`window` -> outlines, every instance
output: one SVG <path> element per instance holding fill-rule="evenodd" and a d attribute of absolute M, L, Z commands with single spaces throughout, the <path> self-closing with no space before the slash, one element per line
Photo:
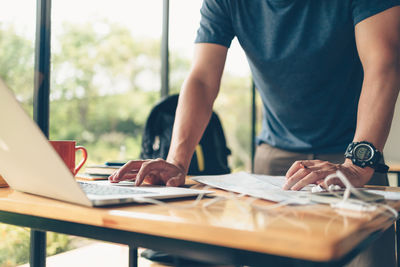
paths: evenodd
<path fill-rule="evenodd" d="M 53 1 L 52 20 L 52 63 L 51 84 L 50 139 L 75 139 L 89 150 L 88 164 L 95 163 L 102 163 L 108 160 L 121 160 L 134 159 L 139 158 L 141 138 L 145 121 L 151 107 L 159 100 L 160 82 L 160 50 L 162 23 L 162 4 L 158 1 L 126 1 L 122 0 L 110 1 L 85 1 L 73 0 L 69 1 Z"/>

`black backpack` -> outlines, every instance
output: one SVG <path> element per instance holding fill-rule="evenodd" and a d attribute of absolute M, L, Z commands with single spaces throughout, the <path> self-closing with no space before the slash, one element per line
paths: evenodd
<path fill-rule="evenodd" d="M 213 112 L 209 123 L 193 155 L 187 175 L 213 175 L 230 173 L 230 169 L 228 165 L 228 157 L 231 153 L 227 146 L 221 123 L 216 113 Z M 151 111 L 146 123 L 142 140 L 142 148 L 140 156 L 143 159 L 150 159 L 161 158 L 166 159 L 170 145 L 175 114 L 179 95 L 175 94 L 167 97 L 156 105 Z"/>

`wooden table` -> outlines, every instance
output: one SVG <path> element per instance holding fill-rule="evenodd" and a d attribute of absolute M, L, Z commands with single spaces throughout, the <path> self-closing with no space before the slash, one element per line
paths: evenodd
<path fill-rule="evenodd" d="M 150 248 L 193 259 L 216 263 L 257 266 L 270 262 L 274 266 L 294 263 L 304 263 L 308 266 L 334 266 L 348 262 L 364 248 L 379 236 L 382 232 L 393 224 L 394 219 L 377 213 L 339 213 L 327 206 L 322 205 L 287 207 L 266 210 L 262 208 L 273 204 L 259 199 L 250 205 L 248 198 L 227 198 L 205 208 L 203 206 L 214 198 L 203 198 L 196 206 L 187 207 L 194 203 L 194 199 L 179 201 L 169 201 L 168 205 L 162 206 L 139 204 L 101 208 L 90 208 L 14 191 L 9 188 L 1 188 L 0 193 L 0 222 L 28 227 L 43 231 L 51 231 L 130 245 L 130 266 L 136 266 L 136 247 Z M 400 202 L 391 202 L 392 206 L 399 210 Z M 228 195 L 218 190 L 217 195 Z M 385 188 L 393 190 L 399 190 L 395 188 Z"/>

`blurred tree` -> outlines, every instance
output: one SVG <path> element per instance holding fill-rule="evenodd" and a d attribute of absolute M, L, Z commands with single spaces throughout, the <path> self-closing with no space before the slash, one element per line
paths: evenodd
<path fill-rule="evenodd" d="M 122 145 L 126 150 L 125 158 L 138 158 L 140 151 L 141 134 L 151 107 L 159 100 L 160 76 L 160 40 L 136 38 L 124 27 L 105 21 L 83 25 L 65 24 L 62 31 L 56 35 L 52 43 L 52 61 L 50 135 L 50 139 L 74 139 L 91 149 L 89 162 L 97 163 L 119 157 Z M 215 109 L 219 113 L 226 132 L 228 143 L 232 150 L 231 165 L 234 169 L 250 169 L 249 155 L 250 151 L 250 78 L 235 77 L 226 72 L 222 82 L 220 95 L 217 99 Z M 13 28 L 0 31 L 0 45 L 7 48 L 0 51 L 0 74 L 26 106 L 32 105 L 33 66 L 33 50 L 31 42 L 15 34 Z M 170 85 L 172 93 L 177 93 L 190 69 L 190 60 L 180 56 L 179 51 L 171 51 Z"/>
<path fill-rule="evenodd" d="M 0 246 L 0 267 L 11 267 L 27 263 L 29 259 L 29 249 L 30 229 L 26 228 L 13 226 L 5 224 L 0 224 L 0 235 L 1 239 Z M 55 255 L 55 254 L 66 251 L 72 248 L 71 243 L 71 239 L 66 235 L 56 233 L 52 232 L 48 232 L 46 242 L 47 240 L 47 256 Z"/>
<path fill-rule="evenodd" d="M 131 91 L 141 91 L 135 79 L 144 71 L 158 72 L 159 64 L 157 54 L 158 46 L 157 42 L 147 40 L 135 41 L 128 30 L 114 24 L 103 23 L 100 31 L 91 24 L 83 25 L 64 25 L 64 30 L 55 41 L 52 59 L 52 100 L 64 102 L 69 101 L 73 102 L 69 108 L 68 119 L 73 121 L 76 129 L 81 131 L 96 128 L 104 133 L 113 129 L 117 122 L 109 119 L 117 118 L 118 112 L 117 104 L 111 105 L 102 116 L 103 122 L 99 125 L 99 119 L 89 120 L 100 111 L 93 106 L 102 109 L 96 102 L 103 102 L 105 97 L 117 94 L 125 94 Z M 52 120 L 52 125 L 57 124 L 60 120 Z M 56 113 L 58 105 L 53 107 Z M 109 125 L 105 128 L 101 128 L 102 125 Z M 56 131 L 59 127 L 52 127 Z M 57 114 L 51 113 L 55 118 Z"/>
<path fill-rule="evenodd" d="M 25 109 L 32 115 L 33 95 L 33 64 L 34 66 L 33 42 L 17 34 L 15 30 L 12 26 L 7 26 L 0 24 L 0 47 L 3 49 L 0 49 L 0 77 L 2 78 L 9 88 L 13 90 L 17 97 L 23 104 Z"/>
<path fill-rule="evenodd" d="M 86 146 L 89 152 L 89 163 L 98 163 L 115 159 L 123 160 L 137 158 L 140 152 L 141 136 L 145 122 L 152 106 L 159 100 L 160 78 L 160 41 L 156 40 L 134 38 L 128 30 L 118 25 L 105 22 L 81 25 L 65 24 L 64 29 L 52 41 L 51 100 L 50 121 L 50 138 L 56 140 L 73 139 Z M 220 94 L 214 107 L 221 119 L 229 145 L 233 152 L 229 162 L 234 170 L 250 169 L 250 78 L 235 77 L 226 72 L 223 78 Z M 15 93 L 28 112 L 32 115 L 34 49 L 32 41 L 18 35 L 12 27 L 0 25 L 0 76 Z M 13 266 L 27 262 L 29 230 L 0 224 L 0 238 L 8 242 L 0 242 L 0 266 Z M 171 92 L 179 92 L 181 86 L 190 69 L 190 59 L 182 57 L 178 51 L 171 51 L 170 74 Z M 69 237 L 54 234 L 48 238 L 48 253 L 53 254 L 70 248 Z"/>
<path fill-rule="evenodd" d="M 64 24 L 64 30 L 58 36 L 54 43 L 52 62 L 52 76 L 51 139 L 75 139 L 80 140 L 82 144 L 90 146 L 95 144 L 106 143 L 113 146 L 117 152 L 129 138 L 134 138 L 138 144 L 146 117 L 151 107 L 157 99 L 159 87 L 154 78 L 158 78 L 160 65 L 159 58 L 159 41 L 143 39 L 138 40 L 134 39 L 128 30 L 118 25 L 105 22 L 93 23 L 95 24 L 78 25 Z M 128 153 L 131 158 L 138 157 L 139 149 L 138 147 L 133 154 Z M 103 161 L 105 158 L 95 156 L 90 158 L 95 161 L 99 160 Z M 107 153 L 108 159 L 112 159 L 110 153 Z"/>

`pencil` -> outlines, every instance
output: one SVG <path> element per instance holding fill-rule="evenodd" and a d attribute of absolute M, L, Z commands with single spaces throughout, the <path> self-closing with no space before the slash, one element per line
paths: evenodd
<path fill-rule="evenodd" d="M 300 165 L 300 167 L 304 169 L 308 169 L 308 167 L 301 162 Z"/>

